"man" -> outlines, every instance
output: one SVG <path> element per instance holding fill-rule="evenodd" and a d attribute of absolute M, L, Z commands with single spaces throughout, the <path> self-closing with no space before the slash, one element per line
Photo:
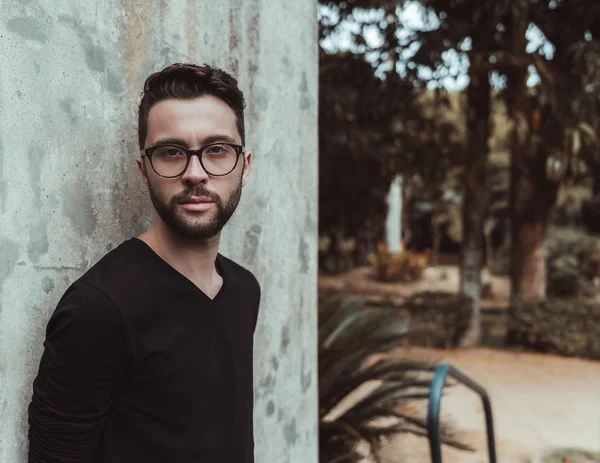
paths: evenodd
<path fill-rule="evenodd" d="M 252 350 L 261 288 L 251 273 L 218 253 L 221 230 L 235 211 L 251 167 L 252 155 L 244 150 L 244 99 L 235 79 L 223 71 L 207 66 L 175 64 L 147 78 L 139 110 L 139 140 L 141 151 L 137 163 L 157 213 L 151 227 L 139 237 L 129 239 L 101 259 L 65 292 L 47 326 L 45 348 L 33 387 L 33 398 L 29 408 L 29 463 L 95 463 L 253 463 L 253 427 Z"/>

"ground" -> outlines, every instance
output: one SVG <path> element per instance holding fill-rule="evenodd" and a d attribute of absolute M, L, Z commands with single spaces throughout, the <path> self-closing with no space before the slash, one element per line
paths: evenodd
<path fill-rule="evenodd" d="M 596 452 L 598 456 L 596 460 L 580 459 L 563 460 L 570 463 L 600 462 L 600 362 L 542 354 L 486 348 L 441 350 L 412 348 L 410 356 L 449 363 L 482 385 L 488 392 L 493 408 L 498 463 L 537 463 L 532 459 L 544 450 L 560 447 L 572 447 Z M 469 444 L 476 448 L 476 452 L 471 453 L 443 448 L 444 463 L 482 463 L 488 461 L 483 408 L 478 396 L 465 387 L 458 386 L 450 390 L 442 402 L 442 417 L 450 420 Z M 458 272 L 456 266 L 430 268 L 421 282 L 409 284 L 383 284 L 371 281 L 368 268 L 359 268 L 341 276 L 319 276 L 319 290 L 335 288 L 368 295 L 373 299 L 385 295 L 401 299 L 417 291 L 428 290 L 456 291 L 458 287 Z M 430 463 L 428 441 L 424 438 L 405 436 L 397 438 L 385 448 L 385 463 Z M 481 302 L 484 310 L 503 311 L 508 304 L 509 286 L 507 279 L 494 277 L 492 281 L 492 294 Z M 398 350 L 398 355 L 406 355 L 406 348 Z"/>
<path fill-rule="evenodd" d="M 530 462 L 533 456 L 546 449 L 557 447 L 571 447 L 600 452 L 600 362 L 533 353 L 515 352 L 506 352 L 494 349 L 478 348 L 466 350 L 448 350 L 414 349 L 411 355 L 419 358 L 434 359 L 449 363 L 466 374 L 484 387 L 489 395 L 493 410 L 498 462 Z M 471 445 L 478 450 L 473 454 L 448 448 L 443 449 L 444 463 L 472 463 L 487 462 L 487 446 L 483 408 L 478 396 L 465 387 L 459 386 L 449 390 L 447 396 L 442 401 L 442 417 L 449 419 Z M 430 462 L 428 444 L 424 438 L 399 438 L 386 449 L 387 462 Z"/>

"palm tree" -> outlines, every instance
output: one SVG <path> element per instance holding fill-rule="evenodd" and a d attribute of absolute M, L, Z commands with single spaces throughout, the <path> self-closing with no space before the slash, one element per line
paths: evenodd
<path fill-rule="evenodd" d="M 399 346 L 408 332 L 407 326 L 398 316 L 397 311 L 366 307 L 362 298 L 334 293 L 322 296 L 319 303 L 319 401 L 320 463 L 358 463 L 364 457 L 358 449 L 360 443 L 367 449 L 367 454 L 381 463 L 380 449 L 386 438 L 406 433 L 427 437 L 427 423 L 425 417 L 406 411 L 405 404 L 427 400 L 435 365 L 390 355 L 391 351 Z M 470 450 L 469 446 L 457 439 L 448 427 L 443 427 L 442 434 L 444 443 L 460 449 Z M 361 397 L 348 407 L 341 402 L 352 393 Z M 370 391 L 362 393 L 368 386 Z"/>

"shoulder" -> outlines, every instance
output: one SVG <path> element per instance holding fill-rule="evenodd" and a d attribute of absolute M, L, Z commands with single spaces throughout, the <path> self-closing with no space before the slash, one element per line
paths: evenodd
<path fill-rule="evenodd" d="M 140 272 L 143 267 L 142 261 L 146 253 L 142 252 L 144 244 L 139 240 L 132 238 L 122 243 L 118 246 L 107 253 L 90 268 L 80 279 L 98 287 L 103 288 L 115 280 L 121 280 L 133 277 Z"/>
<path fill-rule="evenodd" d="M 80 278 L 67 289 L 58 303 L 48 323 L 47 330 L 47 335 L 75 328 L 82 334 L 87 333 L 97 333 L 101 332 L 110 333 L 115 336 L 127 333 L 122 315 L 112 299 L 101 289 Z"/>
<path fill-rule="evenodd" d="M 227 282 L 227 286 L 231 288 L 235 288 L 235 292 L 238 297 L 242 298 L 250 304 L 254 306 L 254 310 L 257 314 L 261 299 L 261 287 L 255 275 L 249 270 L 239 264 L 228 258 L 219 254 L 219 263 L 223 268 Z"/>
<path fill-rule="evenodd" d="M 106 254 L 99 260 L 84 274 L 80 277 L 78 281 L 95 287 L 106 294 L 122 310 L 126 310 L 132 302 L 144 299 L 147 288 L 152 284 L 147 280 L 158 273 L 156 262 L 142 241 L 133 238 L 124 242 Z"/>
<path fill-rule="evenodd" d="M 252 312 L 252 326 L 253 332 L 256 328 L 261 300 L 261 287 L 255 275 L 249 270 L 223 255 L 219 254 L 217 262 L 221 265 L 226 277 L 228 287 L 234 287 L 237 300 L 243 300 L 246 307 L 250 307 Z"/>
<path fill-rule="evenodd" d="M 238 287 L 243 287 L 256 292 L 260 293 L 260 285 L 256 277 L 251 271 L 230 259 L 220 254 L 219 255 L 219 264 L 222 266 L 229 284 L 232 284 Z"/>

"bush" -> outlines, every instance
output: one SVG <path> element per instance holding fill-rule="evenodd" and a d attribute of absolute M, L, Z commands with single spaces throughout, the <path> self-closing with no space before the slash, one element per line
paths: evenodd
<path fill-rule="evenodd" d="M 456 347 L 468 328 L 473 309 L 471 298 L 462 294 L 426 291 L 426 292 L 417 293 L 406 299 L 401 307 L 408 313 L 411 330 L 409 339 L 413 344 L 439 348 L 447 348 Z"/>
<path fill-rule="evenodd" d="M 547 293 L 549 297 L 587 297 L 599 294 L 600 290 L 600 239 L 577 229 L 563 228 L 553 228 L 550 232 L 546 245 L 547 279 Z M 510 272 L 510 246 L 505 244 L 495 252 L 494 258 L 490 260 L 488 267 L 491 273 L 498 276 L 508 276 Z"/>
<path fill-rule="evenodd" d="M 588 299 L 564 298 L 555 298 L 542 300 L 517 300 L 512 307 L 513 316 L 509 328 L 511 335 L 511 342 L 536 351 L 558 354 L 568 356 L 576 356 L 600 360 L 600 303 Z"/>
<path fill-rule="evenodd" d="M 417 281 L 421 279 L 427 266 L 427 258 L 425 254 L 409 251 L 405 251 L 399 254 L 392 254 L 388 252 L 379 252 L 371 258 L 371 263 L 374 268 L 375 273 L 375 277 L 378 281 L 393 282 L 408 282 Z"/>
<path fill-rule="evenodd" d="M 548 269 L 547 280 L 547 293 L 549 297 L 588 297 L 598 294 L 598 284 L 600 273 L 600 240 L 596 237 L 587 234 L 581 231 L 573 229 L 553 229 L 549 236 L 546 249 Z"/>

